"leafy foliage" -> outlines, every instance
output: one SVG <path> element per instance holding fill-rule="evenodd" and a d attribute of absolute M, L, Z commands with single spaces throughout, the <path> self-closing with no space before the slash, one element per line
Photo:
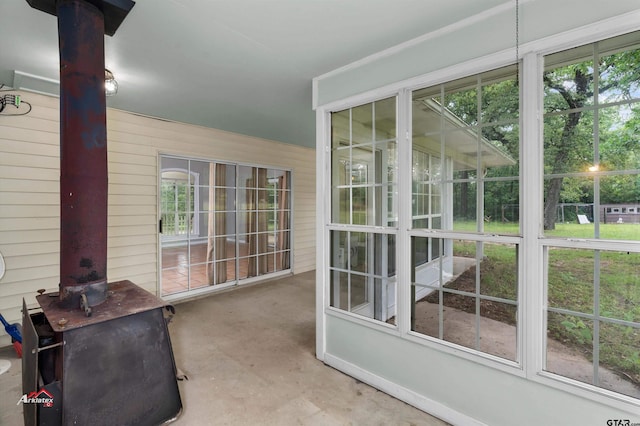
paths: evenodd
<path fill-rule="evenodd" d="M 598 164 L 601 171 L 618 172 L 601 179 L 600 204 L 640 203 L 640 175 L 629 172 L 640 170 L 640 104 L 640 50 L 630 50 L 602 55 L 594 62 L 593 50 L 583 49 L 586 53 L 567 65 L 563 59 L 564 52 L 548 57 L 549 63 L 558 62 L 558 66 L 552 66 L 543 74 L 544 90 L 544 174 L 554 176 L 545 180 L 545 229 L 555 229 L 557 205 L 561 203 L 593 203 L 596 195 L 592 178 L 571 178 L 563 175 L 569 173 L 586 173 L 589 167 Z M 445 93 L 444 105 L 472 129 L 480 131 L 483 138 L 516 160 L 519 156 L 519 131 L 518 127 L 519 93 L 518 83 L 514 75 L 510 78 L 487 82 L 479 81 L 475 84 Z M 505 218 L 501 212 L 503 205 L 518 204 L 517 190 L 513 190 L 512 185 L 505 183 L 487 186 L 484 196 L 485 210 L 488 216 Z M 476 190 L 472 183 L 454 186 L 454 210 L 458 219 L 472 219 L 475 209 Z M 486 178 L 518 176 L 518 165 L 491 168 L 487 171 Z M 473 180 L 473 172 L 460 172 L 459 178 Z"/>

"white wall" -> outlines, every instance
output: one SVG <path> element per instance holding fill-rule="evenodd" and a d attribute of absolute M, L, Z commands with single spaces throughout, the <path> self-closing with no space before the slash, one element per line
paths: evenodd
<path fill-rule="evenodd" d="M 608 419 L 638 419 L 637 412 L 627 411 L 597 403 L 526 379 L 522 377 L 486 366 L 404 339 L 400 339 L 387 331 L 363 326 L 337 317 L 327 316 L 327 348 L 326 363 L 384 391 L 456 425 L 483 424 L 494 426 L 501 425 L 537 426 L 546 425 L 607 425 Z"/>
<path fill-rule="evenodd" d="M 108 240 L 108 278 L 110 282 L 127 279 L 156 294 L 158 287 L 158 209 L 157 204 L 158 158 L 161 153 L 220 160 L 244 162 L 293 170 L 293 273 L 315 269 L 315 155 L 312 149 L 190 125 L 144 117 L 108 108 L 107 119 L 109 185 Z M 56 291 L 59 279 L 59 99 L 23 91 L 22 98 L 33 105 L 32 113 L 19 117 L 0 116 L 0 250 L 6 262 L 6 274 L 0 281 L 0 312 L 9 322 L 20 321 L 22 298 L 34 306 L 37 289 Z M 0 346 L 8 345 L 10 341 L 2 329 L 0 333 Z"/>

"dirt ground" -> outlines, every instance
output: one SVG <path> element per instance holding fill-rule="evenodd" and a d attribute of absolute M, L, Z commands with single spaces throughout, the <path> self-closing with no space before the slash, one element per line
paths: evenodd
<path fill-rule="evenodd" d="M 484 300 L 480 305 L 479 336 L 476 335 L 475 298 L 467 297 L 449 293 L 444 296 L 443 319 L 443 336 L 444 340 L 510 360 L 516 361 L 516 307 Z M 592 361 L 578 348 L 548 337 L 547 342 L 547 357 L 545 370 L 587 383 L 593 383 L 594 368 Z M 438 293 L 434 292 L 417 303 L 415 317 L 415 331 L 434 337 L 439 337 L 439 320 Z M 633 377 L 598 366 L 599 386 L 611 390 L 640 399 L 640 384 Z M 472 267 L 452 281 L 448 286 L 462 291 L 475 292 L 475 267 Z"/>

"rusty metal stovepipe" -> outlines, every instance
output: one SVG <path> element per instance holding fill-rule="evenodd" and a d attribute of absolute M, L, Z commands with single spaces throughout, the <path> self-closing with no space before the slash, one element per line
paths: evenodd
<path fill-rule="evenodd" d="M 104 15 L 100 9 L 86 0 L 58 0 L 57 5 L 60 65 L 60 210 L 61 218 L 60 251 L 60 275 L 59 294 L 60 304 L 65 307 L 88 307 L 98 305 L 106 299 L 107 279 L 107 194 L 108 188 L 106 122 L 104 39 Z"/>

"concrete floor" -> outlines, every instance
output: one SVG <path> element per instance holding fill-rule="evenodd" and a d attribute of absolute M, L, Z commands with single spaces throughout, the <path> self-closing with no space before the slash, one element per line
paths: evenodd
<path fill-rule="evenodd" d="M 169 326 L 177 366 L 189 378 L 179 382 L 184 411 L 173 425 L 368 425 L 446 425 L 439 420 L 323 364 L 315 358 L 315 271 L 175 305 L 176 314 Z M 21 387 L 20 361 L 10 347 L 0 349 L 0 358 L 11 359 L 12 368 L 0 376 L 0 425 L 22 425 L 22 405 L 16 405 L 22 394 Z"/>

